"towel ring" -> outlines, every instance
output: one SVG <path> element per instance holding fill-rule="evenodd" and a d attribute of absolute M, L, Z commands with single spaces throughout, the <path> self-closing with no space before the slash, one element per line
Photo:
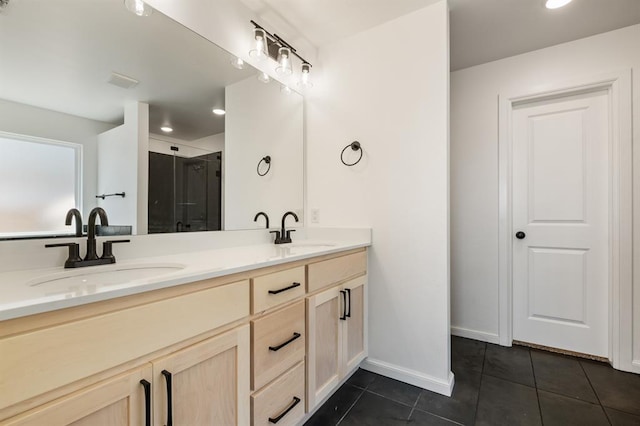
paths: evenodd
<path fill-rule="evenodd" d="M 344 148 L 341 153 L 341 159 L 342 163 L 346 166 L 353 166 L 359 163 L 363 156 L 363 151 L 360 142 L 356 141 L 355 141 L 350 144 L 344 147 Z M 353 163 L 349 163 L 345 162 L 344 157 L 344 155 L 345 151 L 349 148 L 350 148 L 354 151 L 360 151 L 360 155 L 358 159 L 354 162 Z"/>
<path fill-rule="evenodd" d="M 271 165 L 271 157 L 269 156 L 264 156 L 259 162 L 257 166 L 257 174 L 260 176 L 264 176 L 269 172 Z M 264 173 L 260 173 L 260 167 L 263 162 L 267 165 L 267 168 L 265 172 Z"/>

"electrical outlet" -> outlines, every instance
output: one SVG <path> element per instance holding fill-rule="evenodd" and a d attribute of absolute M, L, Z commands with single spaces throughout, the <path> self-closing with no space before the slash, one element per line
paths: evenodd
<path fill-rule="evenodd" d="M 320 213 L 319 209 L 315 208 L 313 209 L 311 209 L 311 223 L 316 223 L 316 224 L 320 222 Z"/>

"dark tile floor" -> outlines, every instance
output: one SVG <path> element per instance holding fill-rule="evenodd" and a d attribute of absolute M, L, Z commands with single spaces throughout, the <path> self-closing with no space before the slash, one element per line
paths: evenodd
<path fill-rule="evenodd" d="M 640 425 L 640 375 L 620 372 L 605 364 L 516 346 L 509 348 L 452 336 L 452 366 L 456 383 L 453 394 L 450 398 L 359 369 L 314 415 L 304 426 L 333 426 L 456 425 L 547 425 L 570 426 L 606 425 L 621 426 Z"/>

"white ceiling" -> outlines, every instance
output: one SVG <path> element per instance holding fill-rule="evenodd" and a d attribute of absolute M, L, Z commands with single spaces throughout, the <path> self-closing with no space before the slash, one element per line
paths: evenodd
<path fill-rule="evenodd" d="M 450 0 L 451 71 L 523 53 L 640 23 L 640 0 L 575 0 L 563 8 L 552 10 L 545 9 L 543 0 Z"/>
<path fill-rule="evenodd" d="M 566 7 L 551 11 L 544 7 L 544 0 L 450 0 L 451 71 L 460 69 L 608 31 L 640 23 L 640 0 L 575 0 Z M 286 30 L 280 30 L 295 41 L 296 35 L 319 47 L 365 30 L 432 4 L 438 0 L 241 0 L 266 21 Z"/>
<path fill-rule="evenodd" d="M 224 118 L 211 114 L 212 107 L 224 107 L 224 86 L 256 74 L 254 69 L 237 70 L 231 66 L 228 53 L 158 12 L 142 19 L 126 10 L 121 0 L 13 0 L 0 16 L 0 98 L 100 121 L 118 123 L 122 121 L 124 104 L 133 100 L 150 103 L 150 132 L 160 133 L 159 127 L 169 123 L 174 129 L 171 137 L 192 140 L 224 131 Z M 112 71 L 140 80 L 136 88 L 124 89 L 106 83 Z"/>

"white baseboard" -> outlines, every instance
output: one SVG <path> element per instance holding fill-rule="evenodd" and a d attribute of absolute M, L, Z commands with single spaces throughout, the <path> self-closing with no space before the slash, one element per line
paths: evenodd
<path fill-rule="evenodd" d="M 363 369 L 419 387 L 428 390 L 450 397 L 454 386 L 454 375 L 450 371 L 447 380 L 443 380 L 412 370 L 378 360 L 366 358 L 360 366 Z"/>
<path fill-rule="evenodd" d="M 500 344 L 500 340 L 498 334 L 490 333 L 474 330 L 464 328 L 460 327 L 450 326 L 451 335 L 467 338 L 495 344 Z"/>

